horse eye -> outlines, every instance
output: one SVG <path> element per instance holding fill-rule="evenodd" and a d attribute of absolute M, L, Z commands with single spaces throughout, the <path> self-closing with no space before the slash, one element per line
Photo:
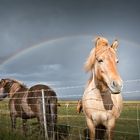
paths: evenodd
<path fill-rule="evenodd" d="M 116 60 L 116 63 L 119 63 L 119 60 Z"/>
<path fill-rule="evenodd" d="M 101 63 L 104 61 L 101 59 L 99 59 L 98 62 Z"/>

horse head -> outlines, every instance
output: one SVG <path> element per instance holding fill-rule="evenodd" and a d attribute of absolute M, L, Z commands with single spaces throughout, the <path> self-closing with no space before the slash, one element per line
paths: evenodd
<path fill-rule="evenodd" d="M 5 88 L 8 82 L 6 79 L 1 79 L 0 84 L 0 101 L 7 97 L 8 96 L 8 92 L 6 90 L 6 88 Z"/>
<path fill-rule="evenodd" d="M 2 100 L 6 97 L 8 97 L 6 96 L 12 97 L 14 93 L 20 89 L 22 87 L 27 87 L 25 85 L 18 81 L 13 79 L 1 79 L 0 84 L 0 100 Z"/>
<path fill-rule="evenodd" d="M 92 72 L 92 76 L 94 77 L 96 86 L 103 91 L 108 89 L 110 90 L 112 94 L 116 94 L 121 92 L 123 85 L 122 79 L 121 78 L 118 72 L 117 67 L 117 63 L 119 62 L 117 56 L 118 41 L 116 40 L 111 44 L 113 45 L 109 45 L 108 40 L 102 37 L 97 37 L 95 43 L 95 48 L 92 49 L 90 54 L 86 62 L 85 67 L 85 68 L 87 72 L 90 71 Z"/>

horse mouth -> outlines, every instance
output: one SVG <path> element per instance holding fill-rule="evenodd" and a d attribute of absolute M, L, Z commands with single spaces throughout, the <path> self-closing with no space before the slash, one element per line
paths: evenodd
<path fill-rule="evenodd" d="M 120 94 L 122 90 L 122 85 L 116 85 L 114 86 L 111 82 L 108 86 L 112 94 Z"/>
<path fill-rule="evenodd" d="M 1 101 L 8 96 L 8 93 L 4 93 L 4 88 L 0 88 L 0 101 Z"/>
<path fill-rule="evenodd" d="M 111 87 L 109 87 L 110 90 L 112 94 L 120 94 L 121 90 L 117 90 Z"/>

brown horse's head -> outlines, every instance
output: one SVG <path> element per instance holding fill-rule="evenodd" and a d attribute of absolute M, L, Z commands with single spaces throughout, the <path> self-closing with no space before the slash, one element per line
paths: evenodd
<path fill-rule="evenodd" d="M 22 83 L 18 81 L 13 79 L 7 79 L 9 78 L 5 79 L 1 79 L 0 84 L 0 100 L 2 100 L 6 97 L 8 97 L 6 96 L 12 97 L 14 93 L 20 89 L 22 87 L 26 87 L 26 86 L 22 84 Z"/>
<path fill-rule="evenodd" d="M 117 50 L 118 44 L 118 40 L 114 41 L 112 45 L 109 45 L 108 40 L 104 38 L 100 37 L 98 37 L 97 39 L 96 37 L 95 48 L 93 48 L 89 56 L 85 65 L 86 72 L 87 71 L 92 71 L 92 73 L 96 83 L 95 83 L 98 87 L 102 89 L 102 90 L 105 89 L 109 88 L 112 94 L 113 93 L 120 93 L 121 90 L 123 85 L 122 80 L 117 70 L 117 63 L 119 62 L 117 56 L 116 52 Z"/>
<path fill-rule="evenodd" d="M 5 88 L 8 82 L 9 81 L 5 79 L 1 79 L 0 84 L 0 101 L 3 100 L 7 95 L 8 97 L 8 94 Z"/>

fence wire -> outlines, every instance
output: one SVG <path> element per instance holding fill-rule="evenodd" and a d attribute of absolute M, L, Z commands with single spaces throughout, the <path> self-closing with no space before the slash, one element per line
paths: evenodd
<path fill-rule="evenodd" d="M 57 107 L 58 109 L 57 117 L 57 124 L 54 124 L 57 126 L 56 135 L 57 135 L 55 139 L 58 140 L 85 140 L 88 134 L 84 134 L 86 133 L 85 132 L 89 133 L 86 125 L 85 116 L 83 112 L 82 111 L 79 115 L 76 111 L 77 103 L 77 99 L 76 101 L 70 100 L 65 100 L 65 98 L 69 99 L 69 98 L 73 99 L 76 97 L 79 99 L 81 99 L 83 93 L 80 94 L 75 92 L 74 94 L 64 95 L 59 94 L 58 97 L 58 104 L 60 104 L 61 105 Z M 17 120 L 17 129 L 13 132 L 11 128 L 10 112 L 9 107 L 9 98 L 7 97 L 6 99 L 0 102 L 0 126 L 1 124 L 0 133 L 0 140 L 3 139 L 1 140 L 7 139 L 16 140 L 15 135 L 17 138 L 17 140 L 20 139 L 33 140 L 31 139 L 38 140 L 42 140 L 44 139 L 44 135 L 40 133 L 40 131 L 38 123 L 36 119 L 29 119 L 27 123 L 27 128 L 28 132 L 25 137 L 22 130 L 22 121 L 19 117 Z M 116 126 L 114 132 L 114 139 L 117 140 L 130 140 L 134 139 L 136 140 L 140 140 L 140 102 L 139 100 L 137 101 L 127 101 L 123 103 L 123 110 L 120 117 L 119 118 L 116 123 Z M 76 86 L 71 86 L 55 88 L 54 90 L 59 91 L 60 94 L 62 90 L 64 94 L 65 90 L 76 89 L 84 89 L 85 85 L 80 85 Z M 127 91 L 123 92 L 123 97 L 128 96 L 135 96 L 134 93 L 140 93 L 140 90 L 134 90 L 132 91 Z M 134 82 L 140 82 L 140 78 L 136 80 L 130 80 L 124 81 L 124 83 L 128 83 L 130 84 Z M 22 113 L 22 109 L 20 111 L 19 113 Z M 21 104 L 16 104 L 17 106 Z M 96 100 L 98 99 L 94 99 L 92 100 Z M 47 103 L 44 105 L 48 105 Z M 46 114 L 46 116 L 48 115 L 50 114 Z M 36 91 L 31 91 L 34 92 Z"/>

